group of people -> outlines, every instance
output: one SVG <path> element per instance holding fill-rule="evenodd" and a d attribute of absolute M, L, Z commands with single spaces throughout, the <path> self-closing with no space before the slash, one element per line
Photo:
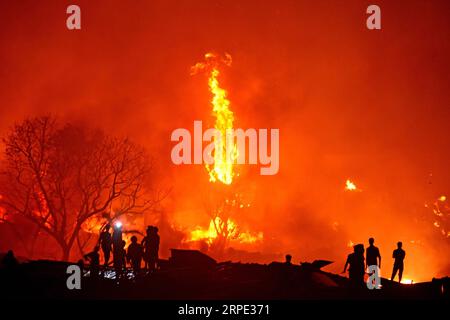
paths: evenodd
<path fill-rule="evenodd" d="M 344 273 L 346 272 L 348 266 L 349 276 L 350 280 L 357 284 L 364 284 L 364 280 L 365 270 L 370 266 L 374 265 L 381 269 L 381 257 L 379 249 L 374 244 L 374 238 L 369 238 L 369 245 L 366 250 L 366 260 L 364 257 L 365 249 L 363 244 L 358 244 L 353 246 L 354 252 L 348 255 L 344 268 Z M 402 248 L 402 242 L 397 242 L 397 248 L 393 252 L 394 265 L 391 277 L 392 282 L 398 273 L 398 281 L 401 283 L 404 266 L 403 261 L 405 257 L 405 252 Z"/>
<path fill-rule="evenodd" d="M 85 255 L 84 258 L 90 261 L 90 267 L 91 273 L 94 277 L 99 274 L 100 258 L 99 252 L 101 247 L 103 254 L 105 268 L 109 266 L 111 254 L 113 255 L 113 266 L 116 272 L 117 277 L 120 277 L 128 262 L 136 274 L 140 272 L 142 260 L 145 262 L 145 269 L 152 271 L 156 270 L 158 263 L 158 256 L 160 240 L 158 233 L 158 228 L 154 226 L 147 226 L 146 235 L 140 244 L 136 236 L 131 237 L 131 244 L 125 250 L 126 242 L 122 237 L 122 226 L 119 222 L 114 225 L 112 235 L 110 231 L 111 227 L 108 223 L 100 234 L 98 243 L 92 252 Z"/>
<path fill-rule="evenodd" d="M 151 271 L 157 270 L 158 262 L 158 256 L 160 240 L 158 233 L 158 228 L 154 226 L 147 226 L 146 235 L 139 244 L 136 236 L 131 236 L 131 244 L 125 249 L 126 243 L 122 237 L 122 226 L 118 222 L 114 227 L 112 235 L 110 231 L 111 227 L 108 223 L 100 234 L 98 244 L 95 246 L 94 251 L 85 255 L 85 259 L 89 260 L 91 273 L 94 277 L 99 274 L 100 258 L 99 252 L 101 247 L 103 254 L 105 268 L 109 266 L 109 262 L 112 251 L 113 257 L 113 265 L 119 279 L 128 262 L 136 274 L 140 273 L 142 260 L 145 262 L 145 269 Z M 369 238 L 369 246 L 365 249 L 363 244 L 357 244 L 353 246 L 354 252 L 348 255 L 344 268 L 343 274 L 348 270 L 350 280 L 355 284 L 360 285 L 364 285 L 364 277 L 369 266 L 376 266 L 381 269 L 381 257 L 379 249 L 374 244 L 374 238 Z M 391 277 L 392 282 L 398 273 L 398 281 L 401 282 L 403 273 L 404 265 L 405 252 L 402 248 L 402 242 L 397 242 L 397 248 L 393 252 L 394 265 Z M 286 264 L 291 264 L 291 255 L 286 255 Z"/>

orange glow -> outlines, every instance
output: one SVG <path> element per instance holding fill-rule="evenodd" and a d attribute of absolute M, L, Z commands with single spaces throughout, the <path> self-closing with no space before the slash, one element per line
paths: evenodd
<path fill-rule="evenodd" d="M 242 232 L 234 221 L 230 219 L 226 221 L 222 221 L 220 217 L 215 217 L 217 218 L 211 220 L 208 228 L 204 229 L 200 227 L 196 227 L 192 232 L 191 230 L 189 239 L 186 241 L 204 241 L 210 245 L 217 239 L 219 233 L 227 233 L 228 239 L 232 241 L 236 241 L 240 243 L 245 244 L 255 243 L 263 240 L 263 233 L 261 232 L 254 234 L 247 232 Z M 225 230 L 221 230 L 222 227 Z"/>
<path fill-rule="evenodd" d="M 102 217 L 94 216 L 85 221 L 82 225 L 83 232 L 84 231 L 88 233 L 99 234 L 101 229 L 105 223 L 103 218 Z"/>
<path fill-rule="evenodd" d="M 117 218 L 113 219 L 111 226 L 112 229 L 120 224 L 122 226 L 123 238 L 128 246 L 131 242 L 131 237 L 134 235 L 139 236 L 143 236 L 143 232 L 146 227 L 142 218 L 135 219 L 131 219 L 126 215 L 122 215 Z M 81 226 L 83 231 L 94 236 L 98 236 L 101 232 L 108 221 L 105 217 L 99 216 L 93 216 L 86 220 Z M 110 212 L 110 216 L 115 216 L 114 212 Z"/>
<path fill-rule="evenodd" d="M 403 278 L 401 282 L 403 284 L 413 284 L 413 280 L 411 279 Z"/>
<path fill-rule="evenodd" d="M 212 111 L 215 118 L 214 128 L 221 134 L 221 139 L 214 139 L 214 165 L 212 168 L 208 165 L 205 166 L 209 174 L 209 181 L 214 183 L 218 181 L 226 185 L 231 185 L 236 174 L 234 171 L 234 163 L 238 155 L 236 143 L 227 137 L 233 128 L 234 116 L 233 112 L 229 109 L 230 103 L 227 97 L 227 91 L 221 87 L 218 77 L 220 76 L 219 65 L 230 66 L 232 61 L 231 55 L 227 54 L 221 57 L 213 53 L 205 53 L 205 62 L 199 62 L 191 68 L 191 75 L 206 70 L 209 75 L 208 84 L 209 90 L 212 95 L 211 103 L 212 107 Z M 190 233 L 190 237 L 188 241 L 205 241 L 208 245 L 212 245 L 215 240 L 220 236 L 226 240 L 234 241 L 235 240 L 241 243 L 254 243 L 263 239 L 263 233 L 252 234 L 248 232 L 242 232 L 235 222 L 229 218 L 223 219 L 217 214 L 220 212 L 211 212 L 216 215 L 210 222 L 209 227 L 205 229 L 198 227 Z M 237 210 L 250 207 L 250 204 L 246 204 L 238 203 L 236 199 L 226 199 L 225 204 L 232 207 Z"/>
<path fill-rule="evenodd" d="M 5 222 L 2 220 L 6 220 L 6 210 L 2 207 L 0 207 L 0 223 Z M 3 197 L 0 193 L 0 201 Z"/>
<path fill-rule="evenodd" d="M 2 207 L 0 207 L 0 223 L 4 222 L 2 221 L 5 220 L 6 220 L 6 210 Z"/>
<path fill-rule="evenodd" d="M 43 193 L 37 190 L 36 194 L 37 200 L 39 207 L 39 208 L 33 210 L 32 213 L 34 215 L 38 218 L 43 221 L 43 222 L 46 227 L 51 229 L 53 220 L 50 214 L 49 215 L 49 210 L 46 199 L 45 198 Z"/>

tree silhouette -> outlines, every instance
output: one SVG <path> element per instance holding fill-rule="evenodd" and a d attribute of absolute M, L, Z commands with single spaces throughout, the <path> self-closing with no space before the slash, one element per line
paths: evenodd
<path fill-rule="evenodd" d="M 5 145 L 5 157 L 0 184 L 0 205 L 9 215 L 20 215 L 35 224 L 53 238 L 61 248 L 63 260 L 67 260 L 74 243 L 79 240 L 79 234 L 84 222 L 95 216 L 106 216 L 110 219 L 116 218 L 124 214 L 141 214 L 160 201 L 160 197 L 149 192 L 151 184 L 152 162 L 143 149 L 127 139 L 112 137 L 99 130 L 94 130 L 83 125 L 60 125 L 54 117 L 46 116 L 26 120 L 14 126 L 3 141 Z"/>

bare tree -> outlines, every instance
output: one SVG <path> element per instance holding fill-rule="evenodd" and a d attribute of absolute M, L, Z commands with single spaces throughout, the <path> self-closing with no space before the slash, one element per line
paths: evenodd
<path fill-rule="evenodd" d="M 10 214 L 15 214 L 26 218 L 51 236 L 61 248 L 63 260 L 67 260 L 74 243 L 79 240 L 79 234 L 83 223 L 92 217 L 113 214 L 112 219 L 124 214 L 142 214 L 161 199 L 143 189 L 151 179 L 152 163 L 143 148 L 137 146 L 127 139 L 111 137 L 99 130 L 93 130 L 82 125 L 59 125 L 55 119 L 47 116 L 26 120 L 14 126 L 8 136 L 3 140 L 5 144 L 5 165 L 2 171 L 0 187 L 0 205 Z"/>

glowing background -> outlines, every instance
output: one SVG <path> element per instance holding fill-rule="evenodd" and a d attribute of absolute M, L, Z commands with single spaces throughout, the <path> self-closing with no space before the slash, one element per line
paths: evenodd
<path fill-rule="evenodd" d="M 198 225 L 208 226 L 209 218 L 204 212 L 202 195 L 212 188 L 203 166 L 176 167 L 170 163 L 170 132 L 177 127 L 191 128 L 193 120 L 200 119 L 211 125 L 210 93 L 203 77 L 191 77 L 188 69 L 208 51 L 229 52 L 233 57 L 233 67 L 222 70 L 221 79 L 232 102 L 236 128 L 280 128 L 280 173 L 272 177 L 261 177 L 256 167 L 244 169 L 241 179 L 252 206 L 238 220 L 239 224 L 264 233 L 264 243 L 248 250 L 279 254 L 292 253 L 294 262 L 320 258 L 336 260 L 329 270 L 341 271 L 350 243 L 366 242 L 369 235 L 374 237 L 383 257 L 382 275 L 390 274 L 392 263 L 391 255 L 397 241 L 402 239 L 406 253 L 405 277 L 420 280 L 449 273 L 449 240 L 434 224 L 433 212 L 423 206 L 450 192 L 449 152 L 450 94 L 450 29 L 448 1 L 376 1 L 382 10 L 382 31 L 368 31 L 365 26 L 367 1 L 154 1 L 129 3 L 124 1 L 76 1 L 82 11 L 82 31 L 68 31 L 65 26 L 67 1 L 26 1 L 0 2 L 0 135 L 4 134 L 12 123 L 30 115 L 54 113 L 69 121 L 87 121 L 117 134 L 125 134 L 148 148 L 158 161 L 161 183 L 174 188 L 164 204 L 168 221 L 173 227 L 191 230 Z M 162 232 L 162 250 L 180 241 L 172 232 Z M 363 192 L 345 192 L 346 179 L 353 181 Z M 1 232 L 0 251 L 12 247 L 6 240 L 8 234 Z"/>

